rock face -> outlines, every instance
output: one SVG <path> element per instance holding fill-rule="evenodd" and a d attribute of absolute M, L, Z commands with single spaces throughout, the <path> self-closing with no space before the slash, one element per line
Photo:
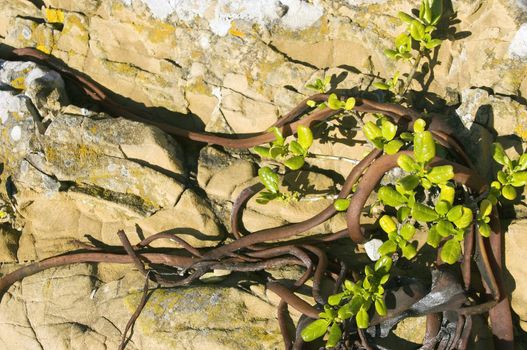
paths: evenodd
<path fill-rule="evenodd" d="M 389 60 L 381 53 L 405 27 L 395 14 L 415 7 L 415 0 L 340 0 L 336 1 L 270 0 L 107 0 L 43 0 L 0 0 L 0 57 L 11 47 L 34 47 L 58 58 L 103 85 L 123 104 L 139 107 L 151 116 L 197 129 L 225 133 L 250 133 L 264 130 L 311 92 L 304 85 L 325 75 L 333 75 L 332 87 L 369 91 L 376 77 L 389 78 L 397 69 L 406 74 L 410 68 Z M 174 232 L 196 247 L 211 247 L 224 240 L 230 228 L 231 205 L 243 189 L 257 182 L 258 164 L 250 154 L 206 146 L 199 153 L 155 127 L 100 113 L 95 105 L 83 109 L 72 104 L 76 94 L 57 72 L 30 62 L 0 60 L 0 274 L 9 272 L 23 262 L 39 260 L 76 248 L 86 235 L 110 245 L 119 245 L 117 230 L 124 229 L 133 244 L 155 232 Z M 527 38 L 525 2 L 508 0 L 481 1 L 456 0 L 449 14 L 452 26 L 439 50 L 426 65 L 435 73 L 430 84 L 418 76 L 411 89 L 426 89 L 429 97 L 450 106 L 458 137 L 482 174 L 490 178 L 493 172 L 489 145 L 497 136 L 510 152 L 523 150 L 527 139 Z M 83 264 L 45 271 L 13 286 L 0 303 L 0 348 L 13 349 L 117 349 L 123 328 L 139 300 L 142 278 L 127 267 Z M 219 285 L 155 291 L 137 323 L 128 349 L 274 349 L 282 347 L 275 314 L 276 296 L 263 292 L 263 281 L 255 277 L 254 284 L 241 290 L 234 279 Z M 244 226 L 249 232 L 307 219 L 332 204 L 330 200 L 259 204 L 252 198 L 244 212 Z M 309 159 L 313 172 L 299 171 L 286 176 L 283 189 L 308 195 L 335 194 L 354 164 L 335 160 Z M 507 263 L 511 278 L 513 308 L 525 330 L 527 295 L 523 284 L 525 272 L 517 257 L 527 244 L 521 236 L 527 211 L 520 200 L 507 215 L 516 218 L 506 237 Z M 311 152 L 360 159 L 369 150 L 351 117 L 342 121 L 344 128 L 320 125 L 314 128 L 316 138 Z M 423 319 L 409 319 L 394 334 L 416 344 L 424 333 Z M 335 232 L 346 227 L 344 213 L 312 229 L 309 234 Z M 175 242 L 163 241 L 152 245 L 176 247 Z"/>

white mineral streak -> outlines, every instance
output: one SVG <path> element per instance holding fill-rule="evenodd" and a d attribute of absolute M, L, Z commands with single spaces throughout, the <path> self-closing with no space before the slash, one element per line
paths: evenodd
<path fill-rule="evenodd" d="M 519 29 L 512 40 L 509 47 L 509 56 L 516 58 L 527 58 L 527 23 L 524 23 Z"/>
<path fill-rule="evenodd" d="M 378 239 L 372 239 L 364 244 L 364 248 L 368 256 L 372 261 L 376 261 L 380 259 L 381 256 L 378 252 L 379 247 L 384 243 L 380 240 Z"/>
<path fill-rule="evenodd" d="M 277 24 L 293 30 L 297 30 L 311 26 L 323 15 L 323 8 L 318 0 L 313 3 L 308 3 L 302 0 L 219 0 L 215 1 L 203 0 L 139 0 L 147 6 L 154 17 L 165 20 L 172 15 L 185 22 L 191 22 L 197 17 L 205 18 L 205 13 L 213 13 L 213 18 L 209 19 L 209 25 L 212 32 L 217 35 L 224 36 L 228 33 L 232 22 L 238 20 L 256 23 L 263 26 Z M 120 0 L 126 5 L 131 6 L 131 0 Z"/>
<path fill-rule="evenodd" d="M 17 125 L 12 128 L 10 135 L 13 141 L 19 141 L 21 138 L 21 127 Z"/>

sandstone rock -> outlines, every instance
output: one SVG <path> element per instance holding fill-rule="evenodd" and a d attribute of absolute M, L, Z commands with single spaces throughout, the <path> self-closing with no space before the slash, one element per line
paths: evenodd
<path fill-rule="evenodd" d="M 0 227 L 0 262 L 5 263 L 17 262 L 16 254 L 18 246 L 19 233 L 7 225 L 3 224 Z"/>
<path fill-rule="evenodd" d="M 525 278 L 527 271 L 522 255 L 526 242 L 525 232 L 527 221 L 523 219 L 514 221 L 508 226 L 505 236 L 505 262 L 507 270 L 510 274 L 507 280 L 508 287 L 512 292 L 511 304 L 513 310 L 519 317 L 523 321 L 527 320 L 527 282 Z M 525 323 L 521 326 L 526 331 Z"/>

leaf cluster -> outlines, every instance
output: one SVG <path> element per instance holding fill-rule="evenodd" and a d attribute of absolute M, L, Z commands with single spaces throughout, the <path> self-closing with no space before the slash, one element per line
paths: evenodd
<path fill-rule="evenodd" d="M 503 197 L 509 200 L 514 200 L 517 196 L 517 192 L 515 188 L 522 187 L 527 183 L 527 154 L 522 154 L 517 160 L 512 160 L 508 157 L 500 143 L 494 143 L 492 146 L 493 159 L 499 164 L 503 166 L 501 170 L 498 171 L 497 176 L 497 182 L 492 183 L 492 187 L 500 192 Z M 489 199 L 493 202 L 493 198 Z"/>
<path fill-rule="evenodd" d="M 405 143 L 399 139 L 394 139 L 396 135 L 397 131 L 397 126 L 391 122 L 386 118 L 386 117 L 382 117 L 377 119 L 376 124 L 371 121 L 366 122 L 362 128 L 365 136 L 376 148 L 381 149 L 387 154 L 396 154 Z"/>
<path fill-rule="evenodd" d="M 348 280 L 344 281 L 342 292 L 332 295 L 328 298 L 328 304 L 324 306 L 324 312 L 319 314 L 319 319 L 314 321 L 304 328 L 301 333 L 303 340 L 307 342 L 312 341 L 323 336 L 327 333 L 326 347 L 336 347 L 342 336 L 342 331 L 340 325 L 345 321 L 354 317 L 358 328 L 363 329 L 368 328 L 370 320 L 369 310 L 373 304 L 376 311 L 380 316 L 385 316 L 387 312 L 387 308 L 384 299 L 384 295 L 385 291 L 383 285 L 388 281 L 390 276 L 389 272 L 392 265 L 392 259 L 386 256 L 384 256 L 376 262 L 373 268 L 369 265 L 366 266 L 364 272 L 364 278 L 354 283 Z"/>

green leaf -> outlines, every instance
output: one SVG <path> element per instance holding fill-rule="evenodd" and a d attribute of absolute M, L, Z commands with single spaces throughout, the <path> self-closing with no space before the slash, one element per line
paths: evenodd
<path fill-rule="evenodd" d="M 484 237 L 490 237 L 491 232 L 491 228 L 489 224 L 483 222 L 479 222 L 478 225 L 478 229 L 480 234 Z"/>
<path fill-rule="evenodd" d="M 432 19 L 431 23 L 432 25 L 436 25 L 439 21 L 441 18 L 443 11 L 443 0 L 432 0 L 431 9 L 432 15 Z"/>
<path fill-rule="evenodd" d="M 374 81 L 373 86 L 376 88 L 380 90 L 389 90 L 390 88 L 390 86 L 382 82 L 375 82 Z"/>
<path fill-rule="evenodd" d="M 388 281 L 390 276 L 389 274 L 384 274 L 386 275 L 383 275 L 379 281 L 379 284 L 383 285 L 384 284 Z"/>
<path fill-rule="evenodd" d="M 353 315 L 356 315 L 364 303 L 364 299 L 359 295 L 355 295 L 352 299 L 350 303 L 350 310 Z"/>
<path fill-rule="evenodd" d="M 268 167 L 263 167 L 258 170 L 258 175 L 263 185 L 272 193 L 278 193 L 279 180 L 279 176 L 275 173 Z"/>
<path fill-rule="evenodd" d="M 411 210 L 409 207 L 406 206 L 400 207 L 397 212 L 397 218 L 399 222 L 402 222 L 407 219 L 410 214 L 411 214 Z"/>
<path fill-rule="evenodd" d="M 375 268 L 374 266 L 375 271 L 380 272 L 388 273 L 390 270 L 393 263 L 391 257 L 386 256 L 382 256 L 375 264 Z"/>
<path fill-rule="evenodd" d="M 393 219 L 393 218 L 387 215 L 384 215 L 379 219 L 379 223 L 382 229 L 387 233 L 389 233 L 397 231 L 397 224 Z"/>
<path fill-rule="evenodd" d="M 446 262 L 444 263 L 452 264 L 456 263 L 459 259 L 461 255 L 461 246 L 459 242 L 455 239 L 449 239 L 443 246 L 441 250 L 440 256 L 442 261 Z"/>
<path fill-rule="evenodd" d="M 473 221 L 473 214 L 472 210 L 466 207 L 463 207 L 463 213 L 460 219 L 454 221 L 454 225 L 455 224 L 457 228 L 463 229 L 468 227 Z"/>
<path fill-rule="evenodd" d="M 483 199 L 480 204 L 480 208 L 479 206 L 480 211 L 480 215 L 483 217 L 488 216 L 491 214 L 492 210 L 492 205 L 491 201 L 487 199 Z"/>
<path fill-rule="evenodd" d="M 406 246 L 401 247 L 402 254 L 406 259 L 411 260 L 417 253 L 417 251 L 414 245 L 410 244 L 404 245 Z"/>
<path fill-rule="evenodd" d="M 311 130 L 308 126 L 300 125 L 297 129 L 297 138 L 298 142 L 302 147 L 303 149 L 307 151 L 309 149 L 313 142 L 313 135 Z"/>
<path fill-rule="evenodd" d="M 294 140 L 290 142 L 289 147 L 290 151 L 295 155 L 304 155 L 306 154 L 306 150 L 296 141 Z"/>
<path fill-rule="evenodd" d="M 316 106 L 316 102 L 312 100 L 307 100 L 306 102 L 307 106 L 311 107 L 315 107 Z"/>
<path fill-rule="evenodd" d="M 430 50 L 434 49 L 436 47 L 442 44 L 442 40 L 440 39 L 431 39 L 431 40 L 425 43 L 425 47 Z"/>
<path fill-rule="evenodd" d="M 504 150 L 502 145 L 499 143 L 493 143 L 492 146 L 493 159 L 498 163 L 502 165 L 505 165 L 510 164 L 510 160 L 506 154 Z"/>
<path fill-rule="evenodd" d="M 427 206 L 420 203 L 415 203 L 412 209 L 412 216 L 415 220 L 423 222 L 429 222 L 437 220 L 439 216 L 438 215 L 433 209 Z"/>
<path fill-rule="evenodd" d="M 331 327 L 328 335 L 328 339 L 326 343 L 326 347 L 328 348 L 335 347 L 338 343 L 340 340 L 342 336 L 342 332 L 339 325 L 337 323 L 333 323 Z"/>
<path fill-rule="evenodd" d="M 397 153 L 404 144 L 401 140 L 392 140 L 390 141 L 384 145 L 384 152 L 389 155 Z"/>
<path fill-rule="evenodd" d="M 275 137 L 275 139 L 273 142 L 274 145 L 281 146 L 284 144 L 284 138 L 280 129 L 276 127 L 269 128 L 271 129 L 269 130 L 272 131 Z"/>
<path fill-rule="evenodd" d="M 446 201 L 442 200 L 439 200 L 436 205 L 435 207 L 435 211 L 440 215 L 446 215 L 451 208 L 450 204 Z"/>
<path fill-rule="evenodd" d="M 507 184 L 508 182 L 507 176 L 503 171 L 499 170 L 497 174 L 497 178 L 500 183 L 503 184 Z"/>
<path fill-rule="evenodd" d="M 285 166 L 292 170 L 297 170 L 301 168 L 304 164 L 305 163 L 304 156 L 294 156 L 294 157 L 287 159 L 284 163 Z"/>
<path fill-rule="evenodd" d="M 348 208 L 350 204 L 350 200 L 348 199 L 338 198 L 340 199 L 336 199 L 334 203 L 334 208 L 338 211 L 346 211 Z"/>
<path fill-rule="evenodd" d="M 328 304 L 332 306 L 334 306 L 339 305 L 345 294 L 344 292 L 336 294 L 328 296 Z"/>
<path fill-rule="evenodd" d="M 391 59 L 397 59 L 398 52 L 394 50 L 390 49 L 386 49 L 382 52 L 384 52 L 384 55 Z M 382 88 L 378 86 L 375 85 L 378 83 L 374 83 L 373 85 L 378 88 L 382 90 L 386 90 L 390 87 L 387 85 L 382 83 L 380 83 L 387 87 L 386 88 Z"/>
<path fill-rule="evenodd" d="M 509 200 L 513 200 L 515 199 L 517 195 L 516 191 L 513 186 L 509 185 L 507 185 L 502 188 L 502 193 L 503 197 Z"/>
<path fill-rule="evenodd" d="M 382 244 L 378 249 L 378 253 L 383 256 L 385 256 L 393 254 L 397 249 L 397 243 L 391 240 L 388 240 Z"/>
<path fill-rule="evenodd" d="M 411 47 L 411 39 L 406 33 L 402 33 L 396 37 L 395 42 L 396 49 L 399 53 L 403 53 L 409 51 Z"/>
<path fill-rule="evenodd" d="M 402 178 L 397 182 L 403 187 L 403 188 L 405 192 L 412 191 L 419 185 L 420 181 L 418 176 L 416 175 L 409 175 Z"/>
<path fill-rule="evenodd" d="M 391 187 L 387 186 L 384 186 L 379 189 L 378 194 L 378 198 L 386 205 L 393 207 L 397 207 L 402 205 L 406 203 L 407 199 L 402 195 L 396 191 Z"/>
<path fill-rule="evenodd" d="M 418 133 L 423 132 L 424 132 L 426 127 L 426 123 L 423 119 L 419 118 L 414 123 L 414 127 L 413 125 L 414 132 Z"/>
<path fill-rule="evenodd" d="M 381 130 L 383 138 L 387 141 L 391 141 L 395 136 L 397 131 L 397 127 L 392 123 L 385 119 L 382 122 L 381 126 Z"/>
<path fill-rule="evenodd" d="M 383 299 L 377 299 L 375 302 L 375 308 L 377 313 L 381 316 L 385 316 L 387 313 L 387 308 L 385 303 Z"/>
<path fill-rule="evenodd" d="M 442 221 L 439 221 L 435 227 L 436 227 L 438 233 L 443 237 L 447 237 L 455 233 L 454 225 L 449 221 L 445 220 L 440 220 Z"/>
<path fill-rule="evenodd" d="M 334 110 L 338 110 L 342 108 L 342 103 L 334 92 L 328 97 L 328 99 L 327 103 L 329 108 Z"/>
<path fill-rule="evenodd" d="M 407 172 L 412 172 L 417 170 L 418 166 L 414 159 L 410 156 L 406 154 L 402 154 L 398 157 L 397 162 L 398 166 L 402 169 Z"/>
<path fill-rule="evenodd" d="M 344 107 L 345 110 L 352 110 L 354 108 L 356 101 L 353 97 L 351 97 L 347 99 Z"/>
<path fill-rule="evenodd" d="M 425 34 L 425 28 L 423 24 L 417 20 L 413 20 L 411 24 L 410 25 L 410 33 L 413 39 L 417 41 L 421 41 L 423 38 Z"/>
<path fill-rule="evenodd" d="M 461 218 L 463 215 L 463 206 L 461 205 L 457 205 L 453 207 L 452 207 L 447 214 L 447 219 L 452 222 L 454 222 L 457 220 L 461 219 Z"/>
<path fill-rule="evenodd" d="M 399 233 L 404 239 L 408 241 L 412 239 L 414 235 L 416 230 L 414 226 L 408 223 L 407 223 L 403 225 L 402 226 Z"/>
<path fill-rule="evenodd" d="M 369 325 L 369 316 L 367 310 L 365 310 L 362 306 L 356 316 L 356 320 L 358 328 L 363 329 L 367 329 Z"/>
<path fill-rule="evenodd" d="M 428 244 L 434 248 L 437 248 L 442 238 L 440 234 L 439 234 L 435 225 L 431 227 L 428 233 L 427 240 L 427 244 Z"/>
<path fill-rule="evenodd" d="M 521 155 L 518 162 L 519 170 L 522 171 L 527 169 L 527 153 Z"/>
<path fill-rule="evenodd" d="M 427 173 L 427 177 L 432 183 L 437 184 L 444 184 L 448 181 L 452 179 L 453 179 L 454 175 L 453 166 L 449 165 L 446 165 L 442 166 L 432 167 L 428 174 Z"/>
<path fill-rule="evenodd" d="M 413 134 L 409 132 L 403 132 L 400 134 L 400 138 L 405 141 L 409 142 L 413 142 Z"/>
<path fill-rule="evenodd" d="M 449 184 L 444 184 L 440 186 L 441 191 L 438 200 L 441 201 L 445 201 L 452 205 L 454 200 L 455 194 L 455 188 L 453 185 Z"/>
<path fill-rule="evenodd" d="M 325 334 L 330 323 L 329 321 L 323 319 L 319 319 L 314 321 L 304 328 L 301 333 L 302 338 L 305 342 L 309 342 L 321 337 Z"/>
<path fill-rule="evenodd" d="M 411 24 L 414 19 L 414 17 L 404 12 L 400 11 L 397 15 L 399 19 L 400 19 L 405 22 L 409 24 Z"/>
<path fill-rule="evenodd" d="M 338 309 L 338 316 L 341 320 L 345 320 L 348 319 L 353 316 L 353 313 L 351 311 L 351 302 L 347 303 Z"/>
<path fill-rule="evenodd" d="M 382 138 L 382 132 L 380 128 L 372 122 L 370 121 L 369 121 L 363 125 L 363 131 L 365 135 L 368 140 L 372 141 L 379 138 Z"/>
<path fill-rule="evenodd" d="M 432 13 L 430 8 L 427 3 L 424 8 L 424 10 L 423 19 L 425 23 L 431 23 L 432 19 Z"/>
<path fill-rule="evenodd" d="M 270 152 L 269 154 L 270 149 L 269 147 L 257 146 L 256 145 L 253 149 L 253 151 L 263 158 L 270 158 Z"/>
<path fill-rule="evenodd" d="M 277 146 L 273 145 L 270 149 L 270 150 L 269 154 L 272 159 L 276 159 L 276 158 L 285 154 L 285 148 L 282 146 Z"/>
<path fill-rule="evenodd" d="M 527 171 L 520 171 L 522 172 L 517 172 L 512 174 L 511 177 L 511 185 L 515 187 L 520 187 L 525 185 L 527 181 Z"/>
<path fill-rule="evenodd" d="M 266 204 L 270 201 L 279 197 L 279 193 L 274 193 L 263 191 L 265 192 L 261 192 L 259 196 L 256 200 L 257 203 L 265 205 Z"/>
<path fill-rule="evenodd" d="M 424 132 L 419 132 L 415 134 L 414 139 L 414 155 L 416 161 L 424 164 L 428 162 L 434 158 L 436 154 L 436 149 L 432 134 L 428 131 L 422 131 Z"/>

